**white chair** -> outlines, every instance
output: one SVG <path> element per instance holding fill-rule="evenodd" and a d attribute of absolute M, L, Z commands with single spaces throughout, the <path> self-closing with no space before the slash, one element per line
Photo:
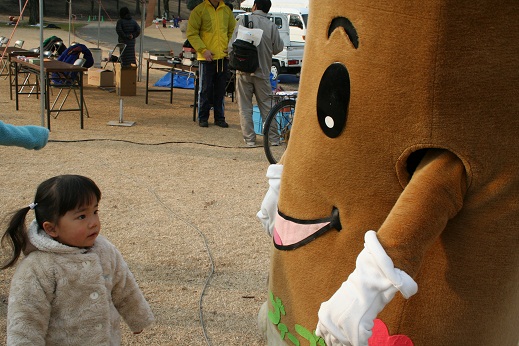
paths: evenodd
<path fill-rule="evenodd" d="M 3 76 L 7 74 L 4 74 L 4 71 L 6 71 L 8 65 L 8 61 L 7 56 L 4 56 L 4 58 L 0 63 L 2 65 L 0 71 L 0 75 Z M 5 43 L 7 43 L 8 40 L 9 39 L 3 36 L 0 36 L 0 47 L 3 47 Z M 0 55 L 1 57 L 1 53 Z"/>
<path fill-rule="evenodd" d="M 64 89 L 68 90 L 67 91 L 58 109 L 54 118 L 57 118 L 71 91 L 73 91 L 77 102 L 79 107 L 80 101 L 76 91 L 79 87 L 78 82 L 79 76 L 74 76 L 73 78 L 69 78 L 65 77 L 60 79 L 58 83 L 51 81 L 51 86 L 60 89 L 56 98 L 52 104 L 50 110 L 53 110 L 61 95 Z M 83 58 L 78 58 L 73 65 L 78 66 L 83 66 L 87 60 Z M 83 102 L 86 112 L 87 117 L 89 117 L 89 113 L 84 97 L 83 98 Z"/>
<path fill-rule="evenodd" d="M 18 40 L 16 41 L 15 42 L 14 47 L 18 48 L 22 48 L 24 43 L 24 40 Z"/>
<path fill-rule="evenodd" d="M 22 93 L 24 88 L 30 86 L 32 86 L 30 92 L 27 97 L 29 97 L 34 93 L 38 96 L 40 92 L 39 81 L 39 75 L 35 75 L 32 73 L 23 68 L 19 68 L 18 75 L 26 74 L 25 75 L 25 77 L 23 81 L 20 85 L 21 85 L 19 92 L 20 93 Z M 30 50 L 29 51 L 29 52 L 34 53 L 39 53 L 39 48 L 34 48 Z M 35 79 L 34 83 L 33 84 L 30 80 L 31 75 L 34 75 Z M 36 89 L 36 92 L 33 91 Z"/>
<path fill-rule="evenodd" d="M 60 49 L 63 44 L 63 41 L 59 41 L 54 44 L 52 49 L 51 52 L 52 57 L 57 58 L 59 57 L 60 53 L 59 54 Z"/>
<path fill-rule="evenodd" d="M 126 48 L 126 44 L 122 43 L 118 43 L 109 53 L 108 58 L 103 68 L 105 69 L 109 62 L 112 62 L 113 68 L 114 69 L 115 69 L 115 65 L 113 65 L 117 62 L 121 63 L 121 57 L 123 53 Z M 118 47 L 119 49 L 119 54 L 118 56 L 114 55 L 115 52 Z"/>
<path fill-rule="evenodd" d="M 82 58 L 78 58 L 74 63 L 73 65 L 78 66 L 83 66 L 86 61 L 86 59 Z"/>

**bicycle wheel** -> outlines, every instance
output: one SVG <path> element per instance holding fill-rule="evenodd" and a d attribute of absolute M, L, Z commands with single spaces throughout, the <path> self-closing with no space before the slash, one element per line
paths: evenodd
<path fill-rule="evenodd" d="M 296 100 L 294 99 L 285 99 L 277 103 L 276 103 L 267 116 L 264 124 L 263 131 L 264 138 L 263 139 L 265 153 L 268 160 L 271 164 L 275 164 L 278 162 L 285 151 L 288 144 L 291 129 L 294 116 Z"/>

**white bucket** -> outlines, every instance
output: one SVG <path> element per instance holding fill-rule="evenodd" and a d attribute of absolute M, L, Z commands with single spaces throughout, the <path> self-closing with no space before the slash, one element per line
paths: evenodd
<path fill-rule="evenodd" d="M 92 66 L 99 68 L 101 67 L 102 55 L 102 49 L 98 48 L 89 48 L 89 50 L 91 51 L 94 61 L 94 65 Z"/>

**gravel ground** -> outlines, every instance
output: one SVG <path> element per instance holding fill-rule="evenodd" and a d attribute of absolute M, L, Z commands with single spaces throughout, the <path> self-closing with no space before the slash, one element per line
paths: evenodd
<path fill-rule="evenodd" d="M 167 94 L 151 94 L 149 105 L 144 102 L 144 82 L 137 82 L 137 96 L 122 97 L 124 120 L 136 122 L 132 127 L 109 126 L 107 122 L 119 120 L 120 97 L 91 85 L 85 87 L 85 98 L 90 115 L 81 131 L 77 112 L 66 112 L 51 120 L 52 130 L 49 143 L 40 152 L 14 147 L 0 147 L 1 166 L 0 173 L 0 217 L 32 202 L 37 185 L 51 176 L 69 173 L 89 176 L 100 186 L 103 196 L 100 206 L 103 234 L 119 248 L 137 279 L 156 316 L 156 324 L 135 337 L 123 324 L 123 345 L 264 345 L 256 328 L 257 311 L 266 299 L 270 242 L 255 216 L 268 185 L 265 175 L 268 164 L 262 148 L 244 148 L 242 139 L 236 102 L 226 99 L 226 114 L 230 127 L 225 129 L 214 126 L 200 128 L 192 119 L 193 90 L 175 89 L 173 104 L 169 104 Z M 9 100 L 9 80 L 0 79 L 0 120 L 17 125 L 40 124 L 40 101 L 34 96 L 22 96 L 20 110 L 16 112 L 14 101 Z M 5 340 L 7 298 L 12 270 L 0 271 L 0 344 Z M 24 39 L 27 48 L 38 45 L 39 30 L 20 27 L 13 39 Z M 67 37 L 68 33 L 54 31 L 45 36 L 56 35 Z M 6 29 L 1 27 L 0 36 L 9 33 Z"/>

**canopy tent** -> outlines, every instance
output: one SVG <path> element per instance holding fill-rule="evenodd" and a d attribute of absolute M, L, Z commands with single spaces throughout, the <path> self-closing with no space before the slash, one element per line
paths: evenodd
<path fill-rule="evenodd" d="M 141 0 L 142 4 L 141 28 L 140 43 L 139 57 L 138 70 L 138 80 L 141 81 L 142 77 L 142 70 L 143 48 L 144 34 L 145 28 L 151 26 L 153 22 L 154 10 L 157 0 L 149 0 L 147 6 L 145 6 L 146 2 L 145 0 Z"/>
<path fill-rule="evenodd" d="M 142 72 L 143 46 L 144 32 L 145 28 L 153 24 L 153 15 L 157 0 L 151 0 L 146 4 L 146 0 L 140 0 L 142 4 L 142 16 L 140 41 L 139 64 L 139 81 L 141 78 Z M 44 31 L 43 6 L 43 0 L 39 0 L 39 16 L 40 42 L 39 51 L 43 53 Z M 23 7 L 21 5 L 23 0 L 19 0 L 20 6 L 20 14 L 14 27 L 8 42 L 9 45 L 19 22 L 23 17 L 24 11 L 28 4 L 29 0 L 25 0 L 25 3 Z M 45 126 L 45 107 L 46 91 L 43 87 L 41 91 L 41 126 Z M 44 85 L 46 77 L 44 71 L 44 60 L 40 58 L 40 83 Z M 72 18 L 72 0 L 66 0 L 69 8 L 69 47 L 70 45 L 71 20 Z M 98 28 L 98 38 L 97 47 L 99 48 L 100 25 L 101 17 L 100 13 L 101 11 L 101 0 L 97 0 L 99 5 Z"/>
<path fill-rule="evenodd" d="M 40 42 L 39 49 L 39 53 L 44 51 L 44 38 L 43 4 L 43 0 L 39 0 L 39 27 L 40 35 L 39 42 Z M 40 114 L 41 126 L 45 127 L 45 111 L 46 89 L 41 87 L 40 108 Z M 9 39 L 7 46 L 9 46 L 12 38 L 20 21 L 23 17 L 24 12 L 29 0 L 25 0 L 25 3 L 23 7 L 21 5 L 21 0 L 19 0 L 20 6 L 20 14 L 16 22 Z M 46 76 L 44 72 L 44 59 L 40 59 L 40 84 L 45 86 L 46 82 Z M 71 0 L 67 0 L 69 3 L 69 10 Z M 70 31 L 70 23 L 69 25 L 69 33 Z"/>

